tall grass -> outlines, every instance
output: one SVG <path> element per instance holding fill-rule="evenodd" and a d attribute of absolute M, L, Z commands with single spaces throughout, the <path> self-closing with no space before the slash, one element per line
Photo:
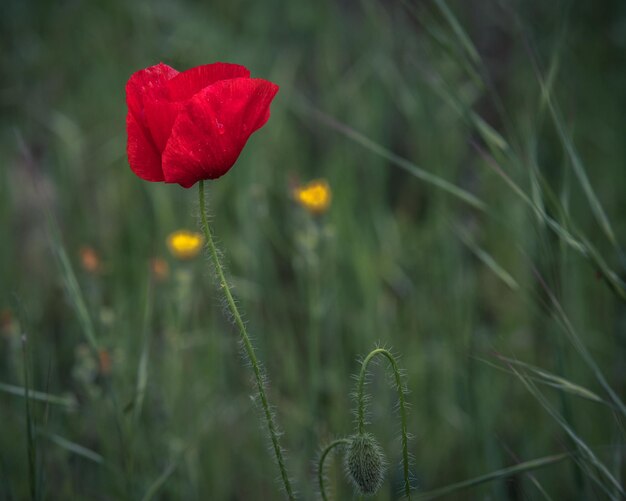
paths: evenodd
<path fill-rule="evenodd" d="M 406 414 L 407 456 L 412 456 L 412 498 L 573 499 L 620 499 L 624 474 L 624 258 L 626 154 L 623 147 L 626 12 L 621 2 L 462 2 L 458 1 L 260 2 L 60 2 L 7 0 L 0 18 L 0 157 L 0 499 L 280 499 L 281 494 L 246 374 L 241 372 L 237 346 L 203 259 L 182 262 L 169 255 L 164 240 L 173 229 L 195 226 L 194 195 L 178 187 L 143 183 L 130 174 L 125 157 L 124 86 L 131 72 L 161 60 L 180 69 L 218 60 L 238 62 L 282 86 L 267 126 L 250 140 L 235 168 L 211 187 L 215 233 L 228 253 L 226 266 L 272 383 L 267 396 L 279 411 L 289 470 L 301 499 L 316 498 L 318 448 L 352 432 L 350 393 L 356 358 L 377 345 L 392 346 L 400 355 L 412 409 Z M 382 377 L 370 381 L 369 429 L 390 463 L 378 499 L 400 499 L 406 492 L 399 426 L 389 422 L 398 399 Z M 324 177 L 334 192 L 328 213 L 312 216 L 291 200 L 293 184 Z M 329 499 L 350 499 L 354 492 L 337 459 L 326 455 L 323 482 Z M 86 245 L 96 250 L 102 266 L 91 272 L 81 264 L 80 249 Z M 149 269 L 152 257 L 166 259 L 170 274 L 162 280 Z M 20 318 L 16 295 L 28 313 Z"/>

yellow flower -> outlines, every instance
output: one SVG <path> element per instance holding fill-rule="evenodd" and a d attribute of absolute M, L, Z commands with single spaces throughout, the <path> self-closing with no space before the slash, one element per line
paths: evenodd
<path fill-rule="evenodd" d="M 332 193 L 328 182 L 324 179 L 317 179 L 298 187 L 294 191 L 294 197 L 300 205 L 313 214 L 321 214 L 327 211 L 330 205 L 332 197 Z"/>
<path fill-rule="evenodd" d="M 204 238 L 201 234 L 187 230 L 179 230 L 170 234 L 167 239 L 167 244 L 172 255 L 177 258 L 185 260 L 195 258 L 200 252 L 204 242 Z"/>

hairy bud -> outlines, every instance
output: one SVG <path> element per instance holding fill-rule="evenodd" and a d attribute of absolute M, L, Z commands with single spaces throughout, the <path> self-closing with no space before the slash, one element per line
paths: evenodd
<path fill-rule="evenodd" d="M 376 493 L 382 485 L 386 464 L 382 449 L 372 435 L 368 433 L 353 435 L 350 439 L 350 443 L 347 449 L 345 459 L 345 467 L 347 475 L 358 491 L 362 495 L 372 495 Z"/>

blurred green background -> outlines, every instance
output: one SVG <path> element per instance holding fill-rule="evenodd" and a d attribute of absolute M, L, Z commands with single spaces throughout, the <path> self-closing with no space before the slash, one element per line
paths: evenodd
<path fill-rule="evenodd" d="M 448 499 L 618 499 L 624 473 L 624 414 L 626 331 L 623 242 L 626 235 L 626 3 L 621 0 L 565 1 L 319 0 L 315 2 L 231 0 L 227 2 L 3 0 L 0 10 L 0 499 L 280 499 L 279 486 L 260 415 L 251 399 L 250 374 L 240 356 L 236 332 L 226 319 L 205 258 L 181 261 L 170 255 L 165 242 L 172 230 L 197 227 L 197 190 L 144 182 L 131 173 L 125 155 L 125 82 L 134 71 L 162 61 L 180 70 L 215 61 L 237 62 L 281 86 L 268 124 L 251 138 L 235 168 L 208 188 L 212 219 L 242 309 L 270 379 L 269 395 L 283 432 L 289 470 L 302 499 L 316 498 L 315 459 L 321 444 L 353 432 L 352 390 L 360 359 L 379 343 L 399 354 L 409 390 L 412 469 L 416 494 L 555 453 L 572 452 L 571 458 L 529 473 L 496 474 L 494 481 L 448 495 Z M 396 396 L 382 365 L 372 373 L 371 430 L 382 445 L 390 465 L 379 500 L 401 499 L 402 482 Z M 327 178 L 334 196 L 328 213 L 314 217 L 293 201 L 293 187 L 315 178 Z M 338 458 L 327 462 L 332 499 L 355 499 Z M 150 262 L 157 257 L 167 272 L 156 276 Z M 38 391 L 27 407 L 23 387 Z M 88 348 L 91 328 L 100 352 Z"/>

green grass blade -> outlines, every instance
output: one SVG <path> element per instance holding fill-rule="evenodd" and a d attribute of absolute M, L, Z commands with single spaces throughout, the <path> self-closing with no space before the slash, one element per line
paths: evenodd
<path fill-rule="evenodd" d="M 545 208 L 538 214 L 565 243 L 591 261 L 597 268 L 613 292 L 622 300 L 626 300 L 626 284 L 617 273 L 612 270 L 596 248 L 591 242 L 576 226 L 571 220 L 568 210 L 564 205 L 563 198 L 556 195 L 550 185 L 536 168 L 533 171 L 533 178 L 536 179 L 545 198 L 545 202 L 561 219 L 563 223 L 559 223 L 547 215 Z"/>
<path fill-rule="evenodd" d="M 504 170 L 495 159 L 479 146 L 474 143 L 474 148 L 478 151 L 487 165 L 504 180 L 507 185 L 527 204 L 540 219 L 544 220 L 546 224 L 570 246 L 582 255 L 588 258 L 589 254 L 587 247 L 573 235 L 564 227 L 543 211 L 541 206 L 537 206 L 530 197 L 522 189 Z"/>
<path fill-rule="evenodd" d="M 586 388 L 554 374 L 550 372 L 527 363 L 500 355 L 497 357 L 506 362 L 520 367 L 532 373 L 536 376 L 533 380 L 541 382 L 563 391 L 580 397 L 592 401 L 610 406 L 613 405 L 590 390 Z"/>
<path fill-rule="evenodd" d="M 444 0 L 434 0 L 437 6 L 462 44 L 473 63 L 477 65 L 481 63 L 481 59 L 477 50 L 470 38 L 447 5 Z"/>
<path fill-rule="evenodd" d="M 416 496 L 416 500 L 427 500 L 434 499 L 479 485 L 485 483 L 501 479 L 505 479 L 513 475 L 526 472 L 537 469 L 560 462 L 568 458 L 570 454 L 564 453 L 527 461 L 511 467 L 500 469 L 484 475 L 433 490 L 421 493 Z"/>
<path fill-rule="evenodd" d="M 462 118 L 477 131 L 491 151 L 500 151 L 506 154 L 510 153 L 510 147 L 507 141 L 490 125 L 479 115 L 458 97 L 443 78 L 431 75 L 427 80 L 433 91 L 437 94 Z"/>
<path fill-rule="evenodd" d="M 34 418 L 30 404 L 31 400 L 30 395 L 30 379 L 28 367 L 29 363 L 28 348 L 28 342 L 24 334 L 22 340 L 23 371 L 25 394 L 25 408 L 26 430 L 27 453 L 28 461 L 28 475 L 31 498 L 34 501 L 40 499 L 40 492 L 37 473 L 37 457 L 36 438 L 34 432 Z"/>
<path fill-rule="evenodd" d="M 71 441 L 59 435 L 40 432 L 39 433 L 51 440 L 55 444 L 72 453 L 98 464 L 104 464 L 104 458 L 99 454 L 81 445 Z"/>
<path fill-rule="evenodd" d="M 577 333 L 559 302 L 536 269 L 532 268 L 535 274 L 554 307 L 563 328 L 568 336 L 568 338 L 576 350 L 592 371 L 598 381 L 607 393 L 619 411 L 626 417 L 626 406 L 618 395 L 609 384 L 604 375 Z"/>
<path fill-rule="evenodd" d="M 178 464 L 177 461 L 169 464 L 157 479 L 150 485 L 142 499 L 142 501 L 148 501 L 152 499 L 156 494 L 160 488 L 164 485 L 167 480 L 177 468 Z"/>
<path fill-rule="evenodd" d="M 511 365 L 511 370 L 515 373 L 526 388 L 537 400 L 540 404 L 552 417 L 572 440 L 580 452 L 582 457 L 586 459 L 611 485 L 619 491 L 622 496 L 626 496 L 626 492 L 608 469 L 593 452 L 589 446 L 582 440 L 552 406 L 529 378 L 519 372 Z"/>
<path fill-rule="evenodd" d="M 533 56 L 532 60 L 536 76 L 539 83 L 542 95 L 542 99 L 548 107 L 552 120 L 562 144 L 570 160 L 571 164 L 590 206 L 591 210 L 611 243 L 619 250 L 619 246 L 612 227 L 608 218 L 591 184 L 587 175 L 586 170 L 570 136 L 566 130 L 559 108 L 552 95 L 552 87 L 550 78 L 554 78 L 553 73 L 555 70 L 551 67 L 547 82 L 542 75 Z"/>
<path fill-rule="evenodd" d="M 589 259 L 597 266 L 611 288 L 621 299 L 626 301 L 626 284 L 607 264 L 595 247 L 587 238 L 573 227 L 571 231 L 547 214 L 542 206 L 538 206 L 505 172 L 494 158 L 477 145 L 473 145 L 482 156 L 488 166 L 492 168 L 520 198 L 533 210 L 537 217 L 544 221 L 552 231 L 573 249 L 583 256 Z M 544 190 L 549 196 L 551 202 L 570 227 L 573 226 L 561 204 L 542 178 L 537 174 L 537 178 L 542 181 Z"/>
<path fill-rule="evenodd" d="M 585 168 L 571 139 L 565 130 L 561 117 L 552 100 L 548 102 L 552 117 L 560 137 L 570 158 L 572 166 L 587 198 L 593 213 L 610 241 L 616 248 L 619 248 L 615 235 L 609 220 L 588 178 Z"/>
<path fill-rule="evenodd" d="M 622 300 L 626 300 L 626 291 L 622 281 L 617 274 L 610 270 L 598 252 L 593 249 L 589 242 L 580 235 L 576 237 L 562 225 L 547 214 L 544 207 L 536 184 L 539 171 L 529 169 L 530 181 L 530 198 L 526 193 L 498 164 L 496 160 L 482 150 L 479 146 L 475 145 L 487 163 L 526 204 L 533 210 L 539 221 L 548 226 L 575 250 L 586 257 L 591 258 L 600 269 L 612 288 Z M 481 136 L 491 151 L 500 150 L 514 163 L 520 162 L 513 154 L 506 141 L 479 116 L 460 101 L 441 79 L 436 79 L 431 82 L 433 90 L 447 102 L 449 106 L 467 120 Z M 599 219 L 603 219 L 604 212 L 600 204 L 596 202 L 594 211 Z M 549 77 L 551 82 L 555 77 L 557 65 L 553 63 Z M 587 181 L 587 191 L 591 190 L 590 195 L 597 202 L 594 192 Z M 605 226 L 612 233 L 608 219 L 604 216 Z M 578 165 L 584 175 L 584 168 L 579 160 Z M 571 144 L 570 152 L 576 152 Z M 617 249 L 622 252 L 612 239 Z"/>
<path fill-rule="evenodd" d="M 13 395 L 47 403 L 64 406 L 70 408 L 75 408 L 77 404 L 74 398 L 68 397 L 61 397 L 49 394 L 49 393 L 28 389 L 29 388 L 14 385 L 0 382 L 0 391 Z"/>
<path fill-rule="evenodd" d="M 545 204 L 543 197 L 536 160 L 537 152 L 537 141 L 533 138 L 529 147 L 529 165 L 528 171 L 530 186 L 531 198 L 535 207 L 539 210 L 535 212 L 539 224 L 543 227 L 545 224 L 545 219 L 541 215 L 546 213 Z"/>
<path fill-rule="evenodd" d="M 153 300 L 152 297 L 152 284 L 149 279 L 146 287 L 143 326 L 142 347 L 137 372 L 136 391 L 133 406 L 133 419 L 136 427 L 138 423 L 145 395 L 148 379 L 148 367 L 150 344 L 150 320 L 152 313 Z"/>
<path fill-rule="evenodd" d="M 84 334 L 92 350 L 98 352 L 98 344 L 96 336 L 94 324 L 88 309 L 72 266 L 61 240 L 56 223 L 51 215 L 47 213 L 47 222 L 51 242 L 54 252 L 57 257 L 61 273 L 69 296 L 76 312 Z"/>
<path fill-rule="evenodd" d="M 467 233 L 461 229 L 457 229 L 457 234 L 461 240 L 476 256 L 484 264 L 510 288 L 515 291 L 519 289 L 520 287 L 516 280 L 500 265 L 496 261 L 492 256 L 483 249 L 479 247 Z"/>
<path fill-rule="evenodd" d="M 486 204 L 476 196 L 446 180 L 429 172 L 410 161 L 394 153 L 345 124 L 301 101 L 293 106 L 297 110 L 316 120 L 320 123 L 336 131 L 377 155 L 385 159 L 419 179 L 425 182 L 437 187 L 477 209 L 483 211 L 487 208 Z"/>
<path fill-rule="evenodd" d="M 470 115 L 470 119 L 474 122 L 475 126 L 487 144 L 491 145 L 492 149 L 502 150 L 505 153 L 509 148 L 508 142 L 490 125 L 481 117 L 473 111 Z"/>

